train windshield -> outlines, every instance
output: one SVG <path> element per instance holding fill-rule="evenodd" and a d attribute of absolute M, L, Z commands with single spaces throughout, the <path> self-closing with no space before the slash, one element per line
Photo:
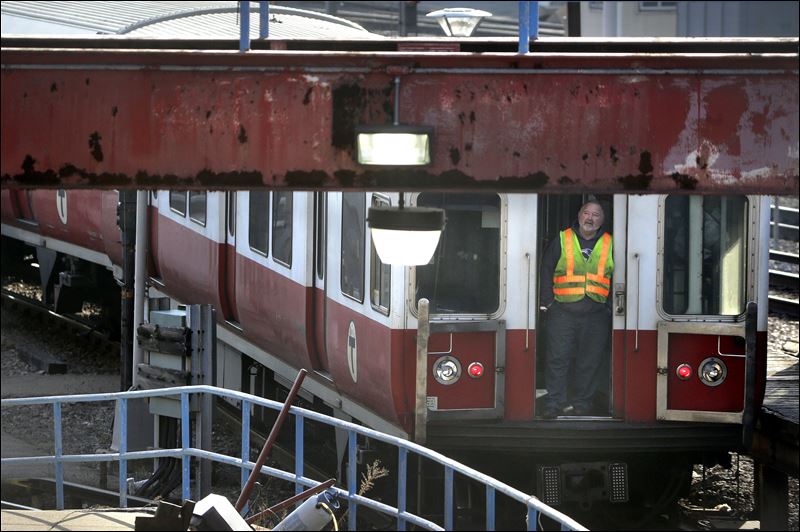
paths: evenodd
<path fill-rule="evenodd" d="M 442 314 L 492 314 L 498 310 L 499 301 L 501 234 L 500 197 L 496 194 L 438 193 L 421 193 L 417 199 L 417 205 L 442 208 L 446 211 L 446 225 L 431 263 L 416 268 L 416 290 L 417 300 L 424 297 L 429 300 L 431 313 Z"/>
<path fill-rule="evenodd" d="M 667 196 L 665 203 L 662 300 L 664 311 L 670 314 L 701 315 L 738 315 L 742 313 L 746 302 L 747 258 L 747 198 L 738 196 L 682 196 Z"/>

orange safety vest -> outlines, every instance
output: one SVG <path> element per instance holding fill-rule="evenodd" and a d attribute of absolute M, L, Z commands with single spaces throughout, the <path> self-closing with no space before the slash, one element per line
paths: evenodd
<path fill-rule="evenodd" d="M 553 284 L 554 300 L 566 303 L 579 301 L 588 295 L 592 300 L 602 303 L 606 302 L 609 293 L 614 266 L 613 262 L 612 237 L 607 232 L 598 240 L 588 260 L 583 257 L 577 236 L 570 228 L 560 233 L 561 249 L 561 255 L 554 271 Z"/>

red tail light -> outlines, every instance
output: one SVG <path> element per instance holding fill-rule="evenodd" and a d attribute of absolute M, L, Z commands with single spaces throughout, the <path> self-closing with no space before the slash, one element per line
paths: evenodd
<path fill-rule="evenodd" d="M 678 366 L 676 372 L 677 376 L 682 380 L 688 380 L 692 375 L 692 369 L 690 365 L 686 364 L 682 364 Z"/>
<path fill-rule="evenodd" d="M 482 364 L 478 362 L 472 362 L 468 367 L 468 374 L 473 378 L 479 378 L 483 375 L 484 369 Z"/>

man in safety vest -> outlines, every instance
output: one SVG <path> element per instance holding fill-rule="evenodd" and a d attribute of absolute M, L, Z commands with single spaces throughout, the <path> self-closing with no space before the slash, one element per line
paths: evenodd
<path fill-rule="evenodd" d="M 560 233 L 559 238 L 553 240 L 545 251 L 541 265 L 541 304 L 546 307 L 547 337 L 547 348 L 545 364 L 545 382 L 547 393 L 544 417 L 551 419 L 563 414 L 569 414 L 568 388 L 573 394 L 571 415 L 592 415 L 592 402 L 598 388 L 599 370 L 603 363 L 611 327 L 611 280 L 614 269 L 612 239 L 610 234 L 602 230 L 605 215 L 602 207 L 597 201 L 588 201 L 579 209 L 577 223 Z M 568 375 L 572 363 L 574 375 L 572 385 L 568 387 Z"/>

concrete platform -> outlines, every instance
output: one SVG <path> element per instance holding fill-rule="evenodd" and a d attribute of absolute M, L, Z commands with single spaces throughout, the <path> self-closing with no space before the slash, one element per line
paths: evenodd
<path fill-rule="evenodd" d="M 0 525 L 0 530 L 34 531 L 57 530 L 78 531 L 101 530 L 106 531 L 129 530 L 135 530 L 135 520 L 137 516 L 152 517 L 153 512 L 147 512 L 140 509 L 129 510 L 115 509 L 103 510 L 88 509 L 84 510 L 65 510 L 61 511 L 53 510 L 44 511 L 20 510 L 2 510 L 2 521 Z"/>

